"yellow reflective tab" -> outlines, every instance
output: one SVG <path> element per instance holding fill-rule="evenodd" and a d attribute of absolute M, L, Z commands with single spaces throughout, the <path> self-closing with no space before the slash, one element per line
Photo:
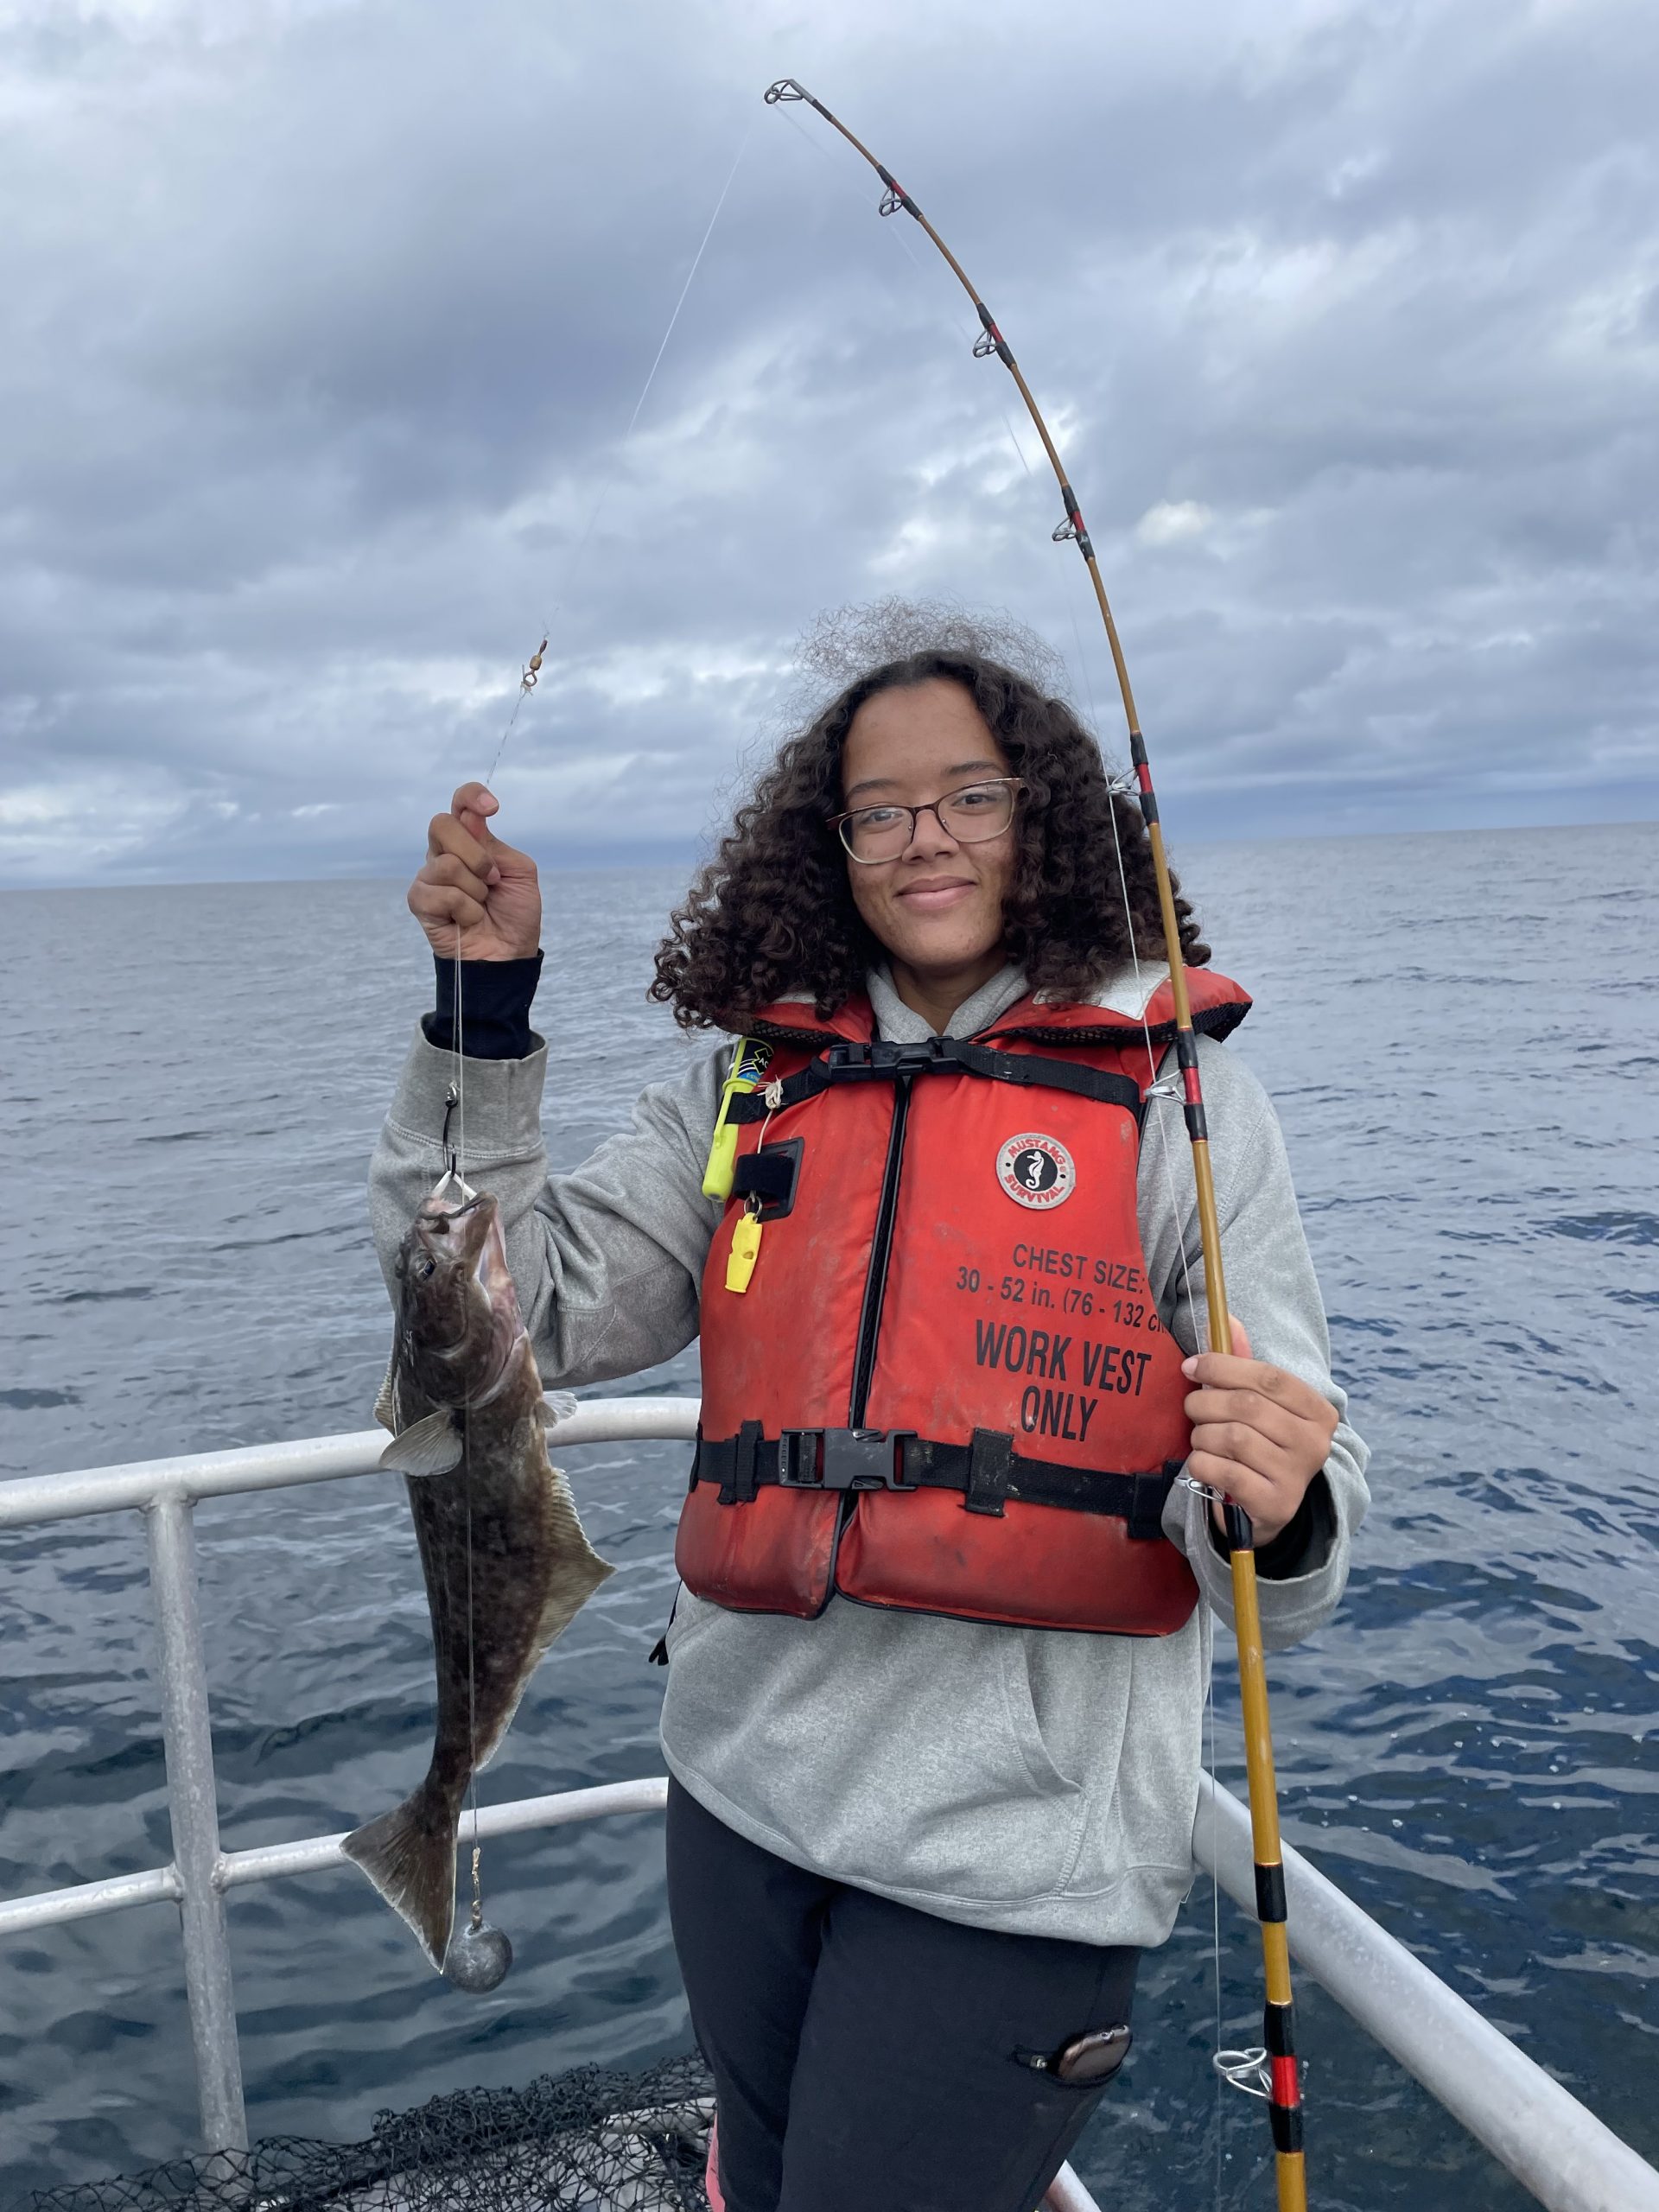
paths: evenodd
<path fill-rule="evenodd" d="M 725 1287 L 728 1291 L 741 1294 L 747 1291 L 754 1270 L 761 1242 L 762 1224 L 755 1216 L 746 1210 L 735 1223 L 726 1268 Z"/>
<path fill-rule="evenodd" d="M 751 1092 L 758 1086 L 772 1056 L 772 1048 L 766 1043 L 740 1039 L 734 1051 L 729 1074 L 722 1084 L 720 1106 L 702 1186 L 703 1196 L 722 1202 L 731 1195 L 740 1131 L 727 1117 L 733 1096 Z"/>

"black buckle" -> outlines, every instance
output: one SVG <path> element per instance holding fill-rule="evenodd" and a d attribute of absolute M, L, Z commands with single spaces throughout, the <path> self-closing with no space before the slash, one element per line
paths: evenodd
<path fill-rule="evenodd" d="M 893 1055 L 892 1064 L 897 1071 L 902 1074 L 921 1073 L 950 1062 L 956 1058 L 955 1041 L 935 1035 L 925 1039 L 900 1043 L 888 1048 Z"/>
<path fill-rule="evenodd" d="M 873 1491 L 914 1491 L 919 1485 L 902 1479 L 897 1471 L 899 1444 L 915 1438 L 916 1432 L 840 1428 L 782 1432 L 778 1445 L 778 1484 L 783 1487 L 819 1489 L 831 1492 Z M 817 1466 L 819 1441 L 822 1445 L 822 1469 Z"/>
<path fill-rule="evenodd" d="M 823 1432 L 815 1429 L 782 1430 L 778 1441 L 777 1482 L 781 1488 L 815 1489 L 823 1487 L 817 1469 L 817 1446 Z"/>
<path fill-rule="evenodd" d="M 913 1492 L 918 1485 L 900 1480 L 897 1473 L 897 1444 L 915 1436 L 915 1432 L 884 1432 L 868 1429 L 827 1429 L 823 1432 L 823 1487 L 831 1491 L 868 1491 L 878 1489 Z"/>
<path fill-rule="evenodd" d="M 959 1064 L 959 1040 L 935 1036 L 921 1040 L 897 1044 L 885 1040 L 843 1040 L 830 1047 L 823 1057 L 829 1068 L 837 1073 L 876 1079 L 912 1076 Z"/>

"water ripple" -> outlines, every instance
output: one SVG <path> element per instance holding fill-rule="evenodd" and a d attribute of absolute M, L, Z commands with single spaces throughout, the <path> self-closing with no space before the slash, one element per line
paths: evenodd
<path fill-rule="evenodd" d="M 1641 827 L 1459 837 L 1399 838 L 1202 849 L 1180 856 L 1221 961 L 1257 995 L 1237 1046 L 1278 1099 L 1343 1373 L 1375 1453 L 1376 1505 L 1338 1621 L 1271 1667 L 1287 1833 L 1363 1905 L 1653 2158 L 1659 2152 L 1651 2075 L 1659 2024 L 1659 1500 L 1653 1491 L 1652 1058 L 1624 1050 L 1655 999 L 1659 832 Z M 10 895 L 16 936 L 41 955 L 14 979 L 11 1133 L 40 1185 L 8 1281 L 5 1471 L 21 1473 L 365 1426 L 385 1357 L 385 1294 L 364 1229 L 362 1172 L 429 976 L 392 883 Z M 376 2108 L 585 2061 L 644 2065 L 689 2040 L 662 1899 L 659 1825 L 632 1820 L 503 1840 L 486 1857 L 491 1904 L 520 1960 L 500 1993 L 465 2005 L 429 1973 L 355 1869 L 232 1892 L 228 1906 L 254 2130 L 362 2137 Z M 232 1849 L 343 1827 L 401 1796 L 423 1763 L 431 1722 L 432 1654 L 401 1490 L 377 1480 L 209 1503 L 198 1521 L 225 1842 Z M 169 1850 L 141 1529 L 124 1516 L 0 1539 L 9 1608 L 0 1662 L 0 1895 L 159 1864 Z M 175 1913 L 138 1911 L 34 1934 L 0 1959 L 0 2196 L 161 2159 L 192 2139 L 194 2113 Z M 683 1446 L 568 1454 L 595 1542 L 621 1567 L 543 1669 L 486 1784 L 493 1799 L 655 1772 L 659 1675 L 645 1660 L 669 1610 Z M 1145 1973 L 1131 2071 L 1078 2152 L 1103 2199 L 1129 2212 L 1185 2202 L 1238 2204 L 1270 2194 L 1259 2111 L 1217 2088 L 1209 2063 L 1217 2005 L 1231 2042 L 1259 2034 L 1258 1942 L 1224 1900 L 1218 1979 L 1204 1891 Z M 696 1052 L 642 996 L 673 877 L 628 872 L 549 879 L 550 1148 L 572 1165 L 614 1126 L 636 1089 Z M 1305 1977 L 1298 1991 L 1321 2204 L 1421 2212 L 1516 2212 L 1522 2195 Z M 1242 1788 L 1236 1679 L 1218 1668 L 1216 1763 Z M 690 1356 L 617 1388 L 657 1395 L 696 1389 Z M 285 957 L 302 904 L 310 959 Z"/>

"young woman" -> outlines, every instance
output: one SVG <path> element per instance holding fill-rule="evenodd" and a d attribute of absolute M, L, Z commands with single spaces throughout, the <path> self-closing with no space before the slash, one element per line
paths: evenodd
<path fill-rule="evenodd" d="M 728 1033 L 684 1077 L 645 1092 L 630 1124 L 572 1174 L 548 1178 L 539 1124 L 545 1049 L 529 1029 L 541 919 L 535 864 L 493 834 L 496 800 L 474 783 L 437 818 L 409 901 L 436 952 L 440 1005 L 415 1043 L 372 1168 L 372 1217 L 385 1262 L 441 1170 L 458 925 L 464 1001 L 469 1173 L 498 1197 L 523 1308 L 549 1385 L 592 1384 L 640 1370 L 702 1338 L 702 1427 L 676 1552 L 684 1585 L 667 1638 L 668 1878 L 672 1923 L 696 2030 L 717 2082 L 721 2184 L 730 2212 L 1031 2212 L 1124 2050 L 1139 1954 L 1165 1941 L 1186 1888 L 1214 1616 L 1230 1621 L 1228 1565 L 1216 1507 L 1177 1473 L 1236 1499 L 1254 1521 L 1266 1639 L 1283 1647 L 1332 1613 L 1367 1494 L 1272 1107 L 1221 1039 L 1247 1010 L 1180 901 L 1238 1349 L 1200 1351 L 1204 1281 L 1179 1101 L 1154 1088 L 1170 1042 L 1167 976 L 1145 830 L 1070 709 L 981 654 L 953 650 L 871 669 L 780 752 L 674 919 L 653 989 L 685 1025 Z"/>

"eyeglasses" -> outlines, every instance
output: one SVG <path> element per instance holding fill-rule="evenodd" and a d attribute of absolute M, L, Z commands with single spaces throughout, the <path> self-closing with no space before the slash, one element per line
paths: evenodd
<path fill-rule="evenodd" d="M 920 816 L 932 811 L 942 830 L 957 844 L 969 844 L 988 841 L 1004 833 L 1013 819 L 1018 795 L 1025 788 L 1020 779 L 1011 777 L 978 782 L 943 795 L 938 800 L 914 806 L 890 803 L 854 809 L 830 818 L 852 860 L 864 865 L 897 859 L 914 840 Z"/>

